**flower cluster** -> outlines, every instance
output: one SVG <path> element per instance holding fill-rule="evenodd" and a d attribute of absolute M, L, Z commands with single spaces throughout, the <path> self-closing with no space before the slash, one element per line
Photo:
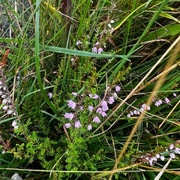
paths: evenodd
<path fill-rule="evenodd" d="M 8 116 L 9 115 L 10 115 L 18 117 L 17 113 L 13 105 L 12 100 L 12 99 L 8 90 L 8 88 L 6 84 L 6 78 L 4 74 L 3 69 L 0 69 L 0 96 L 2 104 L 2 108 Z M 14 129 L 18 129 L 17 121 L 15 119 L 12 124 L 12 125 Z"/>
<path fill-rule="evenodd" d="M 142 156 L 139 159 L 138 157 L 138 161 L 147 163 L 151 166 L 153 166 L 155 162 L 157 162 L 159 160 L 163 161 L 167 158 L 170 158 L 175 159 L 176 157 L 176 155 L 180 155 L 180 148 L 174 146 L 176 145 L 173 144 L 169 144 L 171 145 L 167 148 L 166 149 L 164 152 L 158 153 L 154 155 L 150 154 Z"/>
<path fill-rule="evenodd" d="M 100 54 L 103 52 L 103 48 L 101 47 L 100 46 L 99 42 L 96 42 L 93 48 L 92 47 L 92 52 Z"/>
<path fill-rule="evenodd" d="M 101 123 L 101 119 L 107 116 L 107 113 L 109 109 L 109 106 L 116 102 L 115 101 L 118 95 L 117 94 L 121 89 L 119 85 L 115 86 L 113 92 L 108 86 L 107 88 L 104 96 L 102 100 L 99 95 L 90 93 L 86 94 L 79 95 L 78 93 L 74 92 L 72 92 L 72 94 L 75 100 L 76 98 L 79 100 L 78 103 L 74 100 L 71 100 L 73 99 L 67 101 L 67 105 L 70 109 L 72 111 L 64 113 L 64 118 L 68 120 L 68 121 L 65 125 L 64 124 L 65 128 L 69 128 L 73 126 L 75 128 L 80 128 L 82 125 L 87 127 L 86 128 L 90 131 L 91 129 L 92 131 L 93 125 Z M 87 116 L 88 117 L 86 122 L 81 122 L 80 119 L 81 111 L 84 117 L 85 113 Z M 89 105 L 85 104 L 87 103 L 87 98 L 91 99 L 90 100 L 90 104 Z"/>
<path fill-rule="evenodd" d="M 136 109 L 129 111 L 129 113 L 127 115 L 128 119 L 129 118 L 133 116 L 139 116 L 144 110 L 149 111 L 151 109 L 150 106 L 146 105 L 147 104 L 143 104 L 138 108 L 140 109 Z M 162 105 L 164 102 L 164 104 L 168 104 L 170 103 L 170 99 L 166 97 L 164 99 L 160 99 L 160 98 L 153 99 L 154 106 L 158 107 Z M 175 93 L 172 94 L 174 95 L 172 96 L 177 97 L 177 94 Z"/>
<path fill-rule="evenodd" d="M 147 111 L 151 110 L 150 109 L 150 106 L 146 105 L 147 104 L 142 104 L 140 108 L 138 109 L 140 110 L 133 110 L 128 113 L 127 117 L 130 118 L 130 117 L 135 115 L 136 116 L 140 115 L 142 112 L 146 110 Z"/>

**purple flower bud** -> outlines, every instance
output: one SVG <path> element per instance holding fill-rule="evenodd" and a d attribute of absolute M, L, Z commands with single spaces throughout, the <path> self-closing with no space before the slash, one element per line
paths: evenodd
<path fill-rule="evenodd" d="M 158 101 L 160 105 L 162 104 L 162 100 L 160 98 Z"/>
<path fill-rule="evenodd" d="M 93 106 L 88 106 L 89 111 L 92 112 L 94 108 Z"/>
<path fill-rule="evenodd" d="M 100 108 L 97 108 L 96 112 L 100 114 L 102 114 L 103 110 L 102 112 L 102 108 L 98 107 Z"/>
<path fill-rule="evenodd" d="M 133 116 L 134 115 L 133 111 L 130 111 L 130 115 Z"/>
<path fill-rule="evenodd" d="M 106 117 L 108 115 L 104 112 L 101 113 L 102 117 Z"/>
<path fill-rule="evenodd" d="M 174 149 L 174 144 L 170 144 L 169 148 L 170 150 Z"/>
<path fill-rule="evenodd" d="M 157 161 L 157 158 L 156 157 L 152 157 L 153 161 Z"/>
<path fill-rule="evenodd" d="M 150 110 L 150 106 L 148 104 L 147 106 L 147 110 L 149 111 Z"/>
<path fill-rule="evenodd" d="M 153 166 L 153 160 L 152 157 L 149 161 L 150 166 Z"/>
<path fill-rule="evenodd" d="M 108 110 L 109 110 L 107 103 L 107 101 L 102 101 L 101 103 L 102 109 L 104 112 Z"/>
<path fill-rule="evenodd" d="M 167 104 L 171 101 L 167 98 L 164 99 Z"/>
<path fill-rule="evenodd" d="M 76 46 L 80 45 L 81 44 L 83 43 L 79 40 L 76 42 Z"/>
<path fill-rule="evenodd" d="M 103 48 L 99 47 L 101 48 L 98 48 L 98 54 L 101 54 L 103 52 Z"/>
<path fill-rule="evenodd" d="M 97 47 L 93 47 L 92 50 L 92 52 L 97 53 L 98 53 L 98 51 Z"/>
<path fill-rule="evenodd" d="M 74 118 L 74 114 L 72 113 L 65 113 L 64 116 L 64 118 L 71 120 Z"/>
<path fill-rule="evenodd" d="M 160 158 L 160 155 L 158 154 L 156 154 L 156 158 Z"/>
<path fill-rule="evenodd" d="M 6 105 L 1 108 L 6 111 L 8 108 L 8 106 Z"/>
<path fill-rule="evenodd" d="M 81 125 L 80 121 L 76 121 L 75 124 L 75 128 L 80 128 L 81 126 Z"/>
<path fill-rule="evenodd" d="M 13 128 L 14 127 L 17 126 L 17 121 L 15 119 L 12 123 Z"/>
<path fill-rule="evenodd" d="M 180 148 L 175 148 L 174 151 L 176 154 L 180 154 Z"/>
<path fill-rule="evenodd" d="M 170 153 L 169 156 L 173 159 L 175 159 L 175 154 L 174 153 Z"/>
<path fill-rule="evenodd" d="M 160 158 L 163 162 L 165 159 L 165 157 L 164 156 L 160 156 Z"/>
<path fill-rule="evenodd" d="M 145 109 L 146 109 L 147 105 L 146 107 L 146 104 L 142 104 L 142 108 Z"/>
<path fill-rule="evenodd" d="M 135 110 L 132 112 L 136 115 L 138 115 L 138 111 L 136 110 Z"/>
<path fill-rule="evenodd" d="M 51 100 L 53 95 L 51 92 L 50 93 L 49 91 L 48 96 Z"/>
<path fill-rule="evenodd" d="M 101 122 L 99 118 L 100 117 L 95 116 L 93 120 L 94 123 L 98 123 L 99 124 Z"/>
<path fill-rule="evenodd" d="M 117 85 L 116 87 L 115 85 L 115 91 L 118 92 L 121 90 L 121 87 Z"/>
<path fill-rule="evenodd" d="M 93 125 L 89 124 L 87 129 L 90 131 L 91 129 L 92 131 L 92 126 Z"/>
<path fill-rule="evenodd" d="M 159 101 L 156 101 L 155 104 L 156 107 L 159 107 L 160 105 Z"/>
<path fill-rule="evenodd" d="M 13 111 L 9 109 L 7 112 L 8 115 L 13 114 Z"/>
<path fill-rule="evenodd" d="M 130 118 L 132 116 L 129 114 L 127 114 L 127 117 Z"/>
<path fill-rule="evenodd" d="M 174 95 L 172 96 L 177 97 L 177 94 L 175 93 L 172 94 Z"/>
<path fill-rule="evenodd" d="M 70 128 L 71 126 L 71 124 L 69 123 L 67 123 L 64 125 L 66 129 Z"/>
<path fill-rule="evenodd" d="M 93 99 L 98 99 L 100 97 L 96 94 L 89 94 L 89 97 Z"/>
<path fill-rule="evenodd" d="M 8 103 L 8 100 L 7 99 L 3 99 L 2 104 L 4 104 Z"/>
<path fill-rule="evenodd" d="M 111 104 L 113 104 L 115 101 L 113 96 L 112 96 L 110 97 L 109 98 L 108 103 Z"/>
<path fill-rule="evenodd" d="M 72 109 L 75 109 L 76 105 L 76 103 L 74 101 L 70 100 L 68 100 L 68 107 Z"/>

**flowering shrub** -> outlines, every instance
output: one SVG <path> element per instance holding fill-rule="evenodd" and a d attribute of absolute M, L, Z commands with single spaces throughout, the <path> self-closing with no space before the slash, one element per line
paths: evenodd
<path fill-rule="evenodd" d="M 117 85 L 112 89 L 109 87 L 107 87 L 103 98 L 101 99 L 99 95 L 90 93 L 86 94 L 79 94 L 75 92 L 72 92 L 73 100 L 72 99 L 67 101 L 67 105 L 71 112 L 66 112 L 63 117 L 69 121 L 64 125 L 67 129 L 71 127 L 78 128 L 83 127 L 81 126 L 86 127 L 86 129 L 90 131 L 95 125 L 101 123 L 102 119 L 107 116 L 108 111 L 109 109 L 109 105 L 111 105 L 116 102 L 115 101 L 117 97 L 117 93 L 120 92 L 121 89 L 119 85 Z M 81 116 L 85 116 L 82 118 L 86 120 L 82 121 L 81 120 Z M 75 101 L 79 100 L 78 101 L 78 102 Z"/>
<path fill-rule="evenodd" d="M 139 157 L 136 161 L 141 162 L 143 162 L 149 164 L 151 166 L 153 166 L 156 162 L 160 160 L 161 161 L 165 161 L 165 159 L 169 159 L 170 158 L 175 159 L 176 157 L 176 155 L 180 155 L 180 148 L 175 146 L 175 144 L 170 144 L 168 148 L 162 148 L 166 150 L 164 151 L 162 151 L 155 154 L 153 153 L 145 154 Z"/>

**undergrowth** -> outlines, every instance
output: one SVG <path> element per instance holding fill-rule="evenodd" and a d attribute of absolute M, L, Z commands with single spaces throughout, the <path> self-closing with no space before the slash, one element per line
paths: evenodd
<path fill-rule="evenodd" d="M 180 98 L 179 93 L 180 85 L 179 61 L 180 55 L 179 50 L 180 44 L 179 5 L 178 1 L 158 0 L 145 1 L 141 0 L 127 1 L 90 0 L 76 1 L 52 0 L 6 1 L 2 0 L 0 6 L 1 13 L 0 26 L 0 50 L 1 54 L 0 77 L 0 92 L 1 100 L 0 111 L 1 115 L 0 124 L 0 169 L 1 177 L 5 179 L 15 176 L 25 179 L 154 179 L 177 179 L 179 174 L 179 156 L 180 152 L 179 129 Z"/>

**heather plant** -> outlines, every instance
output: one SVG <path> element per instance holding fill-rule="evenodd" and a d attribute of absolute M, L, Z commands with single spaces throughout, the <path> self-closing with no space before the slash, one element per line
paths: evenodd
<path fill-rule="evenodd" d="M 179 40 L 180 29 L 178 17 L 179 9 L 178 2 L 165 0 L 161 1 L 91 1 L 51 0 L 47 1 L 32 0 L 23 2 L 13 1 L 4 1 L 0 4 L 5 20 L 0 21 L 1 32 L 0 45 L 0 51 L 2 55 L 0 71 L 0 97 L 1 101 L 0 138 L 0 173 L 2 177 L 14 179 L 98 179 L 171 179 L 178 178 L 179 158 L 180 151 L 179 142 L 179 84 L 180 78 L 179 69 Z M 3 56 L 7 48 L 11 50 L 5 62 Z"/>

